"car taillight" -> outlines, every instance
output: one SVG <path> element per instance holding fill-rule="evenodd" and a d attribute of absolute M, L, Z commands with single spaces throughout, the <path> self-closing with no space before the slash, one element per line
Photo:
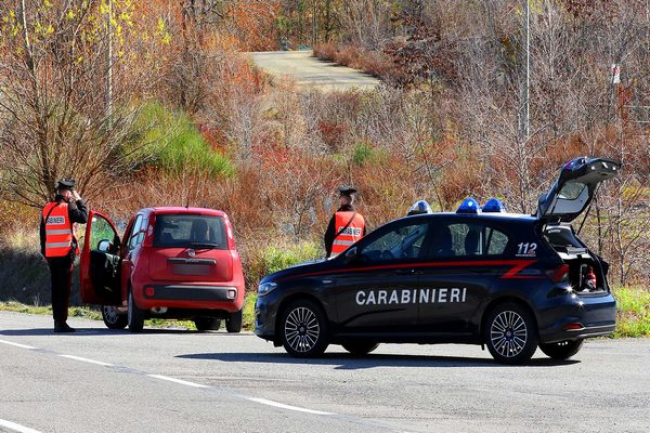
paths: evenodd
<path fill-rule="evenodd" d="M 548 277 L 555 283 L 563 282 L 569 280 L 569 273 L 570 269 L 567 264 L 562 264 L 557 268 L 546 271 Z"/>
<path fill-rule="evenodd" d="M 578 323 L 572 323 L 568 324 L 563 328 L 566 330 L 579 330 L 584 329 L 584 327 L 581 323 L 577 322 Z"/>

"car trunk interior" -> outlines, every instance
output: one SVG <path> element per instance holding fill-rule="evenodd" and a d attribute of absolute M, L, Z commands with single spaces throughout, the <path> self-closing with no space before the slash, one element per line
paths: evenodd
<path fill-rule="evenodd" d="M 607 292 L 609 290 L 606 281 L 606 277 L 608 269 L 608 264 L 589 250 L 584 244 L 575 234 L 570 224 L 549 224 L 544 227 L 544 237 L 550 247 L 554 249 L 565 264 L 569 266 L 569 276 L 570 282 L 575 292 L 582 295 Z"/>

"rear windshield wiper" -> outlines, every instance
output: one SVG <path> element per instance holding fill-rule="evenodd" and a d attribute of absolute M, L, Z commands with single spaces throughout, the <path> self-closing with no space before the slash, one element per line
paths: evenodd
<path fill-rule="evenodd" d="M 196 249 L 220 249 L 221 247 L 219 244 L 206 242 L 199 243 L 197 242 L 192 242 L 191 241 L 190 246 Z"/>

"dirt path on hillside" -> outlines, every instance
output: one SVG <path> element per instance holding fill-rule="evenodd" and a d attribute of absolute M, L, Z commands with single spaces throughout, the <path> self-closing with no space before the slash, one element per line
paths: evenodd
<path fill-rule="evenodd" d="M 256 65 L 270 74 L 278 77 L 289 76 L 302 88 L 314 88 L 325 91 L 339 90 L 344 91 L 353 89 L 368 90 L 376 88 L 381 82 L 377 79 L 354 69 L 323 61 L 313 57 L 311 51 L 296 51 L 294 52 L 257 52 L 249 53 Z"/>

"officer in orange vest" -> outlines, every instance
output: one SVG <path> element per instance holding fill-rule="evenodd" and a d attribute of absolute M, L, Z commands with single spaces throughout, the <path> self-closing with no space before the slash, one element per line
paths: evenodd
<path fill-rule="evenodd" d="M 354 198 L 354 194 L 358 191 L 354 188 L 349 186 L 339 186 L 340 206 L 330 221 L 324 236 L 324 240 L 326 251 L 326 257 L 334 257 L 344 251 L 351 245 L 366 235 L 365 221 L 363 217 L 360 213 L 356 212 L 353 206 Z"/>
<path fill-rule="evenodd" d="M 52 296 L 52 303 L 54 323 L 54 332 L 75 332 L 67 323 L 68 309 L 72 274 L 74 261 L 78 251 L 78 244 L 74 234 L 74 223 L 86 224 L 88 217 L 88 208 L 75 189 L 75 180 L 64 180 L 58 182 L 55 199 L 44 207 L 41 217 L 40 231 L 41 253 L 46 259 L 51 272 Z"/>

